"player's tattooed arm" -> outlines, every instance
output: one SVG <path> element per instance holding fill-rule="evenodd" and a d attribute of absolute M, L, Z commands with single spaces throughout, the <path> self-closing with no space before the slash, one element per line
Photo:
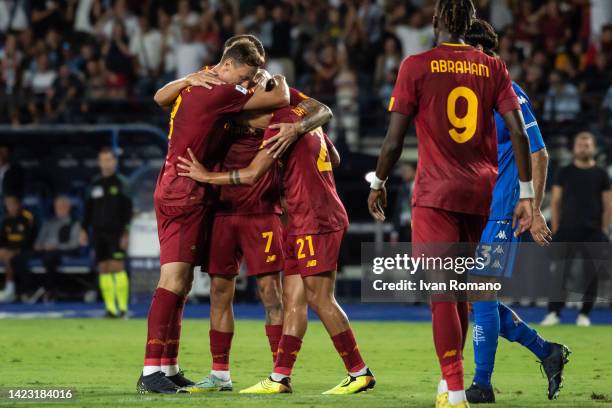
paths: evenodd
<path fill-rule="evenodd" d="M 391 112 L 389 127 L 382 146 L 378 159 L 376 169 L 376 176 L 383 181 L 387 179 L 393 167 L 400 157 L 403 148 L 404 138 L 413 117 L 396 112 Z M 387 199 L 386 190 L 384 184 L 379 190 L 371 190 L 368 199 L 368 208 L 371 215 L 374 219 L 381 221 L 385 220 L 384 209 L 387 204 Z"/>
<path fill-rule="evenodd" d="M 155 102 L 161 107 L 168 107 L 172 105 L 182 90 L 187 87 L 192 86 L 202 86 L 211 89 L 213 85 L 218 85 L 226 83 L 217 77 L 217 74 L 209 70 L 203 70 L 189 74 L 182 78 L 169 82 L 157 91 L 154 97 Z"/>
<path fill-rule="evenodd" d="M 248 167 L 227 172 L 210 172 L 199 162 L 191 150 L 192 149 L 188 149 L 189 159 L 179 156 L 178 158 L 181 163 L 177 164 L 179 171 L 177 175 L 190 178 L 199 182 L 217 185 L 253 185 L 270 169 L 275 160 L 264 150 L 260 150 Z"/>
<path fill-rule="evenodd" d="M 298 134 L 303 134 L 313 130 L 326 124 L 330 121 L 333 116 L 331 109 L 326 105 L 312 98 L 308 98 L 298 104 L 297 109 L 303 110 L 305 114 L 300 122 L 296 123 Z"/>
<path fill-rule="evenodd" d="M 229 172 L 231 184 L 239 185 L 241 184 L 240 177 L 240 171 L 238 170 L 232 170 Z"/>
<path fill-rule="evenodd" d="M 298 104 L 295 109 L 303 114 L 303 118 L 299 122 L 293 123 L 281 123 L 268 126 L 273 129 L 279 129 L 278 134 L 264 142 L 264 147 L 269 145 L 268 151 L 274 158 L 278 158 L 302 135 L 328 123 L 333 116 L 331 109 L 326 105 L 312 98 L 307 98 Z"/>

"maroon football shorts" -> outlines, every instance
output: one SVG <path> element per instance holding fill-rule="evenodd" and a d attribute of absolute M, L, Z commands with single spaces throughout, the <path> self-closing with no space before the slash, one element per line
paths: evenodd
<path fill-rule="evenodd" d="M 304 277 L 337 270 L 337 263 L 342 241 L 346 232 L 346 228 L 341 230 L 319 234 L 287 235 L 285 246 L 285 267 L 284 272 L 285 276 L 299 274 Z"/>
<path fill-rule="evenodd" d="M 240 215 L 218 215 L 214 217 L 212 228 L 208 273 L 218 275 L 238 275 L 240 263 L 244 258 L 249 276 L 254 276 L 274 272 L 280 272 L 283 268 L 283 228 L 279 216 L 275 214 L 258 214 Z"/>
<path fill-rule="evenodd" d="M 412 242 L 417 243 L 453 243 L 457 242 L 472 243 L 479 243 L 482 232 L 487 222 L 488 217 L 483 215 L 459 213 L 436 208 L 422 207 L 413 207 L 412 212 Z"/>
<path fill-rule="evenodd" d="M 160 247 L 160 265 L 172 262 L 186 262 L 195 266 L 204 264 L 208 250 L 208 236 L 210 213 L 209 207 L 204 205 L 180 206 L 172 206 L 155 203 L 155 209 Z"/>

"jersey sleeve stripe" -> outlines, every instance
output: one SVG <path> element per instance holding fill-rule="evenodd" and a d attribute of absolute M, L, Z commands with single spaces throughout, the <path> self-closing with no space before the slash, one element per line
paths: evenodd
<path fill-rule="evenodd" d="M 536 126 L 538 125 L 537 121 L 532 121 L 534 122 L 530 122 L 530 123 L 525 125 L 525 129 L 532 128 L 530 127 Z"/>

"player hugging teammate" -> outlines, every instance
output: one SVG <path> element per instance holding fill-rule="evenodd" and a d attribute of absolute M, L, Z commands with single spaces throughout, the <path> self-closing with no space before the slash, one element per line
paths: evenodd
<path fill-rule="evenodd" d="M 171 115 L 169 153 L 158 183 L 158 190 L 169 177 L 173 185 L 197 186 L 203 199 L 188 201 L 178 200 L 181 208 L 171 212 L 162 204 L 156 207 L 162 247 L 162 276 L 151 307 L 145 366 L 137 387 L 140 392 L 174 393 L 233 389 L 228 365 L 234 326 L 232 303 L 239 263 L 244 258 L 250 275 L 257 276 L 258 289 L 266 310 L 266 331 L 275 364 L 271 376 L 241 393 L 292 393 L 290 376 L 307 327 L 307 307 L 311 307 L 321 318 L 350 375 L 326 394 L 351 394 L 372 388 L 376 380 L 362 359 L 346 316 L 334 298 L 334 290 L 339 249 L 348 224 L 347 214 L 336 192 L 331 168 L 339 163 L 338 153 L 320 127 L 332 117 L 329 108 L 293 89 L 289 93 L 282 77 L 270 82 L 264 71 L 243 70 L 236 83 L 230 72 L 236 71 L 236 59 L 223 71 L 235 45 L 255 50 L 259 60 L 264 61 L 263 46 L 254 36 L 243 35 L 228 40 L 220 65 L 169 84 L 156 93 L 156 101 L 162 105 L 174 104 Z M 201 262 L 212 277 L 210 343 L 213 363 L 211 373 L 196 385 L 183 377 L 176 362 L 182 307 L 192 279 L 192 267 Z M 181 109 L 193 115 L 193 121 L 200 122 L 199 137 L 178 129 Z M 279 223 L 281 181 L 284 186 L 289 219 L 285 232 Z M 169 330 L 155 322 L 162 308 L 175 310 Z M 228 89 L 241 91 L 243 97 L 230 92 L 218 110 L 220 89 L 229 84 L 240 83 Z M 202 236 L 210 224 L 215 239 L 209 242 Z M 214 184 L 222 185 L 218 200 L 212 195 Z M 195 258 L 199 250 L 209 255 L 208 261 Z M 255 114 L 227 115 L 254 109 L 261 110 Z M 170 298 L 164 306 L 158 306 L 158 297 Z M 282 301 L 279 272 L 284 271 Z M 208 218 L 211 207 L 216 210 L 213 221 Z M 241 66 L 250 68 L 258 65 L 245 62 Z M 280 161 L 284 169 L 283 175 L 278 172 Z M 193 104 L 183 107 L 189 97 Z M 214 174 L 206 169 L 222 170 Z M 172 249 L 164 252 L 164 243 Z M 196 101 L 191 94 L 198 92 Z"/>

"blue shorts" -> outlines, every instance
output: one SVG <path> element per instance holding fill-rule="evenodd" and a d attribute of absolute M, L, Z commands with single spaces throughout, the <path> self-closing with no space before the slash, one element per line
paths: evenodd
<path fill-rule="evenodd" d="M 484 259 L 484 268 L 481 269 L 475 268 L 470 271 L 471 274 L 479 276 L 511 278 L 517 253 L 518 245 L 521 239 L 514 236 L 512 226 L 512 220 L 489 220 L 484 228 L 477 250 L 477 256 Z"/>

